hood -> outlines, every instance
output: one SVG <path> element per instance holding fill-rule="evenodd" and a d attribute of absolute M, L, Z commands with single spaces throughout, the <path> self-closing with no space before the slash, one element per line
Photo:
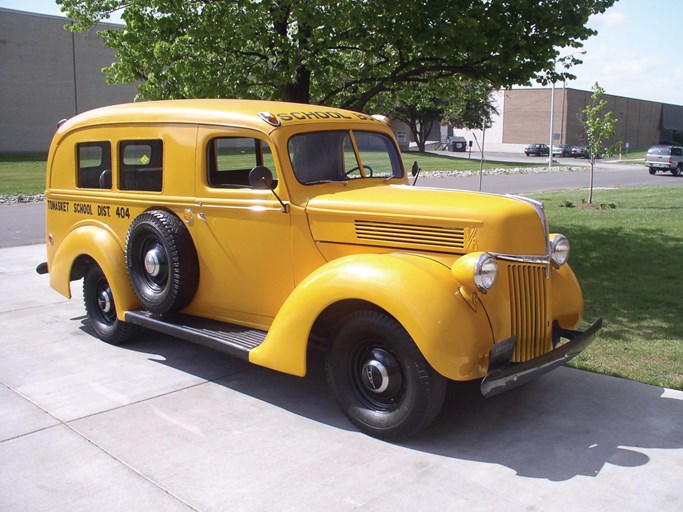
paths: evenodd
<path fill-rule="evenodd" d="M 547 251 L 547 232 L 545 216 L 542 209 L 522 198 L 480 193 L 392 185 L 344 191 L 315 197 L 306 205 L 312 236 L 318 243 L 351 244 L 405 250 L 462 254 L 477 251 L 487 251 L 502 254 L 544 256 Z"/>

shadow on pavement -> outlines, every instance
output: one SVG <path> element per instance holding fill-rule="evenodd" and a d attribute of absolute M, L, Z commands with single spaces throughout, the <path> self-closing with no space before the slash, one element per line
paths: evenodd
<path fill-rule="evenodd" d="M 646 465 L 651 459 L 639 449 L 679 449 L 683 447 L 683 438 L 680 434 L 680 420 L 683 416 L 683 400 L 666 397 L 664 389 L 568 368 L 560 369 L 523 387 L 489 399 L 480 396 L 477 382 L 451 383 L 443 411 L 432 426 L 416 438 L 400 445 L 407 448 L 450 458 L 504 465 L 520 476 L 558 481 L 568 480 L 577 476 L 596 476 L 607 463 L 627 468 Z M 308 375 L 302 379 L 249 364 L 203 347 L 145 330 L 137 339 L 120 348 L 150 354 L 149 360 L 211 381 L 226 388 L 252 397 L 297 415 L 346 431 L 354 431 L 327 390 L 324 373 L 324 354 L 318 349 L 310 350 Z M 87 321 L 83 321 L 83 330 L 89 332 Z"/>

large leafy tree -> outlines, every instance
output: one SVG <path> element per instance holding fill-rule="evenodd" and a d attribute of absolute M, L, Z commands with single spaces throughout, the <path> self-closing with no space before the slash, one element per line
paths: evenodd
<path fill-rule="evenodd" d="M 497 87 L 526 83 L 557 57 L 559 47 L 579 48 L 595 32 L 585 26 L 590 14 L 602 12 L 616 0 L 419 0 L 408 2 L 386 0 L 57 0 L 77 31 L 89 28 L 115 11 L 123 9 L 124 30 L 104 30 L 104 38 L 120 59 L 107 71 L 112 82 L 139 82 L 139 95 L 146 99 L 197 97 L 254 97 L 339 105 L 360 110 L 377 94 L 399 90 L 405 83 L 427 83 L 456 75 L 477 80 L 485 80 Z"/>

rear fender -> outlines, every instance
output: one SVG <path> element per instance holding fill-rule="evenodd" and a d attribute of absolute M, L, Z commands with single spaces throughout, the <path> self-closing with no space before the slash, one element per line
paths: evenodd
<path fill-rule="evenodd" d="M 341 301 L 358 300 L 370 303 L 382 309 L 399 321 L 412 337 L 424 356 L 436 371 L 451 379 L 466 380 L 485 376 L 487 369 L 488 357 L 493 341 L 491 329 L 481 303 L 474 308 L 459 294 L 459 285 L 447 266 L 428 258 L 406 254 L 364 254 L 341 258 L 322 266 L 304 280 L 291 294 L 277 315 L 263 344 L 251 351 L 249 360 L 254 363 L 292 374 L 302 376 L 306 374 L 306 349 L 312 326 L 325 309 Z"/>
<path fill-rule="evenodd" d="M 112 234 L 101 226 L 85 225 L 77 228 L 68 234 L 58 247 L 49 266 L 51 287 L 66 297 L 71 298 L 70 282 L 74 265 L 79 258 L 86 256 L 95 261 L 101 268 L 109 282 L 117 309 L 117 316 L 120 320 L 124 320 L 124 311 L 131 309 L 138 309 L 140 305 L 134 293 L 127 276 L 124 251 Z"/>

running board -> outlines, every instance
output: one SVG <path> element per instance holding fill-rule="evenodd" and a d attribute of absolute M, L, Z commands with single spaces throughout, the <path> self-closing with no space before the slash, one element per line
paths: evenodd
<path fill-rule="evenodd" d="M 181 314 L 170 317 L 162 317 L 146 311 L 125 311 L 125 321 L 137 325 L 211 348 L 248 361 L 249 352 L 263 343 L 266 336 L 266 332 L 217 321 Z"/>

